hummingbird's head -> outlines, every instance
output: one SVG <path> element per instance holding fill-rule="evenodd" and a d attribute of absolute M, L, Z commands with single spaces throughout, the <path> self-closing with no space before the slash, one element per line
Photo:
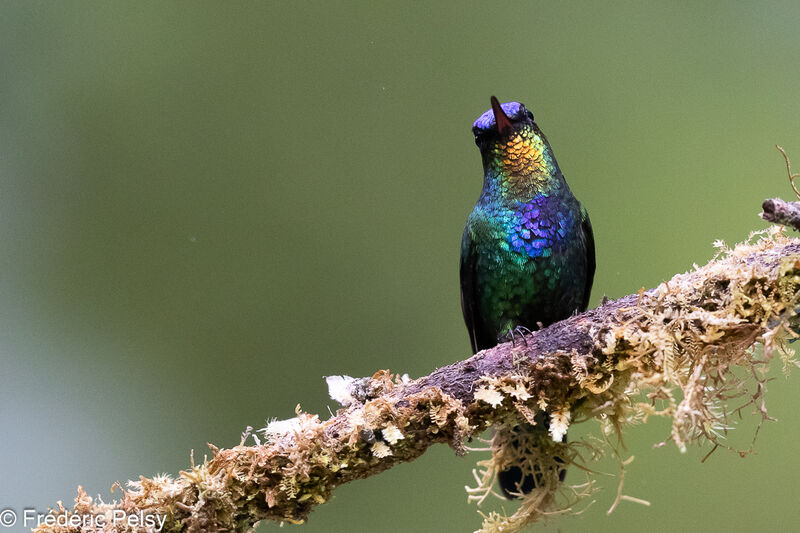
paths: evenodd
<path fill-rule="evenodd" d="M 556 171 L 557 167 L 546 139 L 534 121 L 533 114 L 520 102 L 511 102 L 500 104 L 496 97 L 491 96 L 492 107 L 480 116 L 473 124 L 473 130 L 475 141 L 481 152 L 486 167 L 498 171 L 507 176 L 529 176 L 533 174 L 552 173 Z"/>
<path fill-rule="evenodd" d="M 517 130 L 522 129 L 526 126 L 533 127 L 534 123 L 534 118 L 531 112 L 526 109 L 524 105 L 518 102 L 508 102 L 501 105 L 495 96 L 491 96 L 491 102 L 492 108 L 483 113 L 473 124 L 473 131 L 477 144 L 481 147 L 481 142 L 501 137 L 505 137 Z"/>

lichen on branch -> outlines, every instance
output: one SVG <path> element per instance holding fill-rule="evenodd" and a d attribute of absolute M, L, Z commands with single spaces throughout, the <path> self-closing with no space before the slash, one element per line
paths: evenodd
<path fill-rule="evenodd" d="M 142 512 L 165 517 L 164 531 L 208 532 L 248 530 L 258 521 L 303 522 L 314 507 L 329 500 L 334 489 L 343 483 L 374 475 L 398 463 L 415 459 L 433 444 L 448 443 L 459 455 L 467 452 L 466 444 L 490 425 L 499 425 L 492 459 L 482 462 L 470 495 L 479 500 L 489 495 L 496 470 L 515 458 L 503 439 L 503 428 L 515 423 L 536 423 L 548 415 L 551 437 L 538 445 L 538 457 L 527 458 L 530 469 L 544 473 L 545 482 L 522 501 L 518 512 L 509 517 L 489 513 L 484 522 L 484 531 L 514 531 L 570 504 L 583 494 L 579 487 L 559 487 L 557 471 L 563 461 L 581 464 L 591 460 L 578 446 L 556 443 L 572 422 L 598 418 L 607 432 L 621 432 L 625 425 L 657 414 L 673 419 L 671 439 L 681 450 L 693 441 L 706 440 L 717 446 L 726 446 L 724 438 L 732 413 L 752 404 L 764 420 L 767 416 L 762 397 L 765 364 L 777 354 L 787 364 L 792 358 L 784 342 L 794 334 L 800 291 L 800 242 L 774 228 L 730 250 L 720 243 L 718 256 L 706 265 L 678 275 L 655 288 L 603 303 L 597 308 L 544 328 L 512 343 L 505 343 L 412 381 L 380 370 L 369 379 L 334 378 L 336 399 L 346 405 L 327 421 L 298 409 L 295 419 L 273 423 L 256 435 L 256 445 L 241 444 L 229 449 L 212 448 L 213 457 L 172 477 L 167 475 L 130 482 L 117 503 L 97 502 L 80 490 L 73 510 L 58 506 L 54 515 L 129 513 Z M 80 529 L 57 525 L 40 525 L 38 532 L 76 532 Z M 146 531 L 119 524 L 85 531 Z"/>

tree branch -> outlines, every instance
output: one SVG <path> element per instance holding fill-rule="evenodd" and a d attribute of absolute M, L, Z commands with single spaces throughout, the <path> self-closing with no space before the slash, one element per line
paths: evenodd
<path fill-rule="evenodd" d="M 38 526 L 36 532 L 81 532 L 67 522 L 72 516 L 100 516 L 81 531 L 147 531 L 116 519 L 135 515 L 165 520 L 163 531 L 247 531 L 259 520 L 301 522 L 341 484 L 380 473 L 398 463 L 418 458 L 432 444 L 447 443 L 459 454 L 465 453 L 465 443 L 492 424 L 504 424 L 523 419 L 535 424 L 535 414 L 548 413 L 553 440 L 559 440 L 572 419 L 598 418 L 617 431 L 629 421 L 660 413 L 673 417 L 672 439 L 680 448 L 697 439 L 707 439 L 719 447 L 729 413 L 743 410 L 727 408 L 732 397 L 742 398 L 767 417 L 761 398 L 764 364 L 775 352 L 790 360 L 783 341 L 796 329 L 795 312 L 800 294 L 800 240 L 787 238 L 775 226 L 754 243 L 727 249 L 721 243 L 717 259 L 651 289 L 603 303 L 597 308 L 544 328 L 512 343 L 505 343 L 412 381 L 381 371 L 364 379 L 329 378 L 332 396 L 346 405 L 324 422 L 316 416 L 298 411 L 295 419 L 273 423 L 263 430 L 264 443 L 244 445 L 222 450 L 212 446 L 213 458 L 179 473 L 179 477 L 162 476 L 130 482 L 120 501 L 108 504 L 91 499 L 81 488 L 72 511 L 60 506 L 52 513 L 54 524 Z M 544 508 L 552 504 L 553 490 L 530 495 L 514 517 L 489 516 L 483 527 L 488 531 L 503 524 L 513 529 L 539 517 Z M 493 472 L 511 459 L 501 437 L 494 442 L 495 457 L 485 467 L 477 492 L 489 493 Z M 754 391 L 745 396 L 741 378 L 730 371 L 736 366 L 752 370 Z M 761 356 L 751 348 L 758 342 L 765 346 Z M 780 218 L 797 228 L 799 218 Z M 564 448 L 559 456 L 575 460 Z"/>
<path fill-rule="evenodd" d="M 759 215 L 766 221 L 777 224 L 786 225 L 795 228 L 800 228 L 800 202 L 787 202 L 779 198 L 767 199 L 763 202 L 762 207 L 763 212 Z"/>

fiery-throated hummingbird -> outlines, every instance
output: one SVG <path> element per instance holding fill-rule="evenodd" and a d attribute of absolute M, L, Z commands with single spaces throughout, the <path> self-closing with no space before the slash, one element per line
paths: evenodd
<path fill-rule="evenodd" d="M 521 329 L 536 330 L 587 308 L 595 270 L 595 250 L 592 228 L 586 211 L 572 193 L 557 163 L 549 143 L 525 106 L 517 102 L 500 103 L 492 96 L 492 108 L 481 115 L 473 124 L 473 133 L 483 161 L 484 177 L 480 196 L 467 221 L 462 240 L 460 271 L 462 310 L 474 352 L 492 347 Z M 524 475 L 520 466 L 512 466 L 498 473 L 498 481 L 506 497 L 529 492 L 538 484 L 533 474 Z M 539 417 L 543 422 L 535 426 L 521 424 L 513 429 L 515 433 L 537 431 L 547 432 L 547 418 Z M 558 475 L 563 481 L 563 468 Z"/>

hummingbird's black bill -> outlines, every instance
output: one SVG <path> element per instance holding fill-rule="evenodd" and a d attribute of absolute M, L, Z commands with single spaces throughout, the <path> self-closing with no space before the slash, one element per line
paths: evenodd
<path fill-rule="evenodd" d="M 498 131 L 498 132 L 502 134 L 513 129 L 511 121 L 505 113 L 498 100 L 495 96 L 491 96 L 491 104 L 493 111 Z"/>

